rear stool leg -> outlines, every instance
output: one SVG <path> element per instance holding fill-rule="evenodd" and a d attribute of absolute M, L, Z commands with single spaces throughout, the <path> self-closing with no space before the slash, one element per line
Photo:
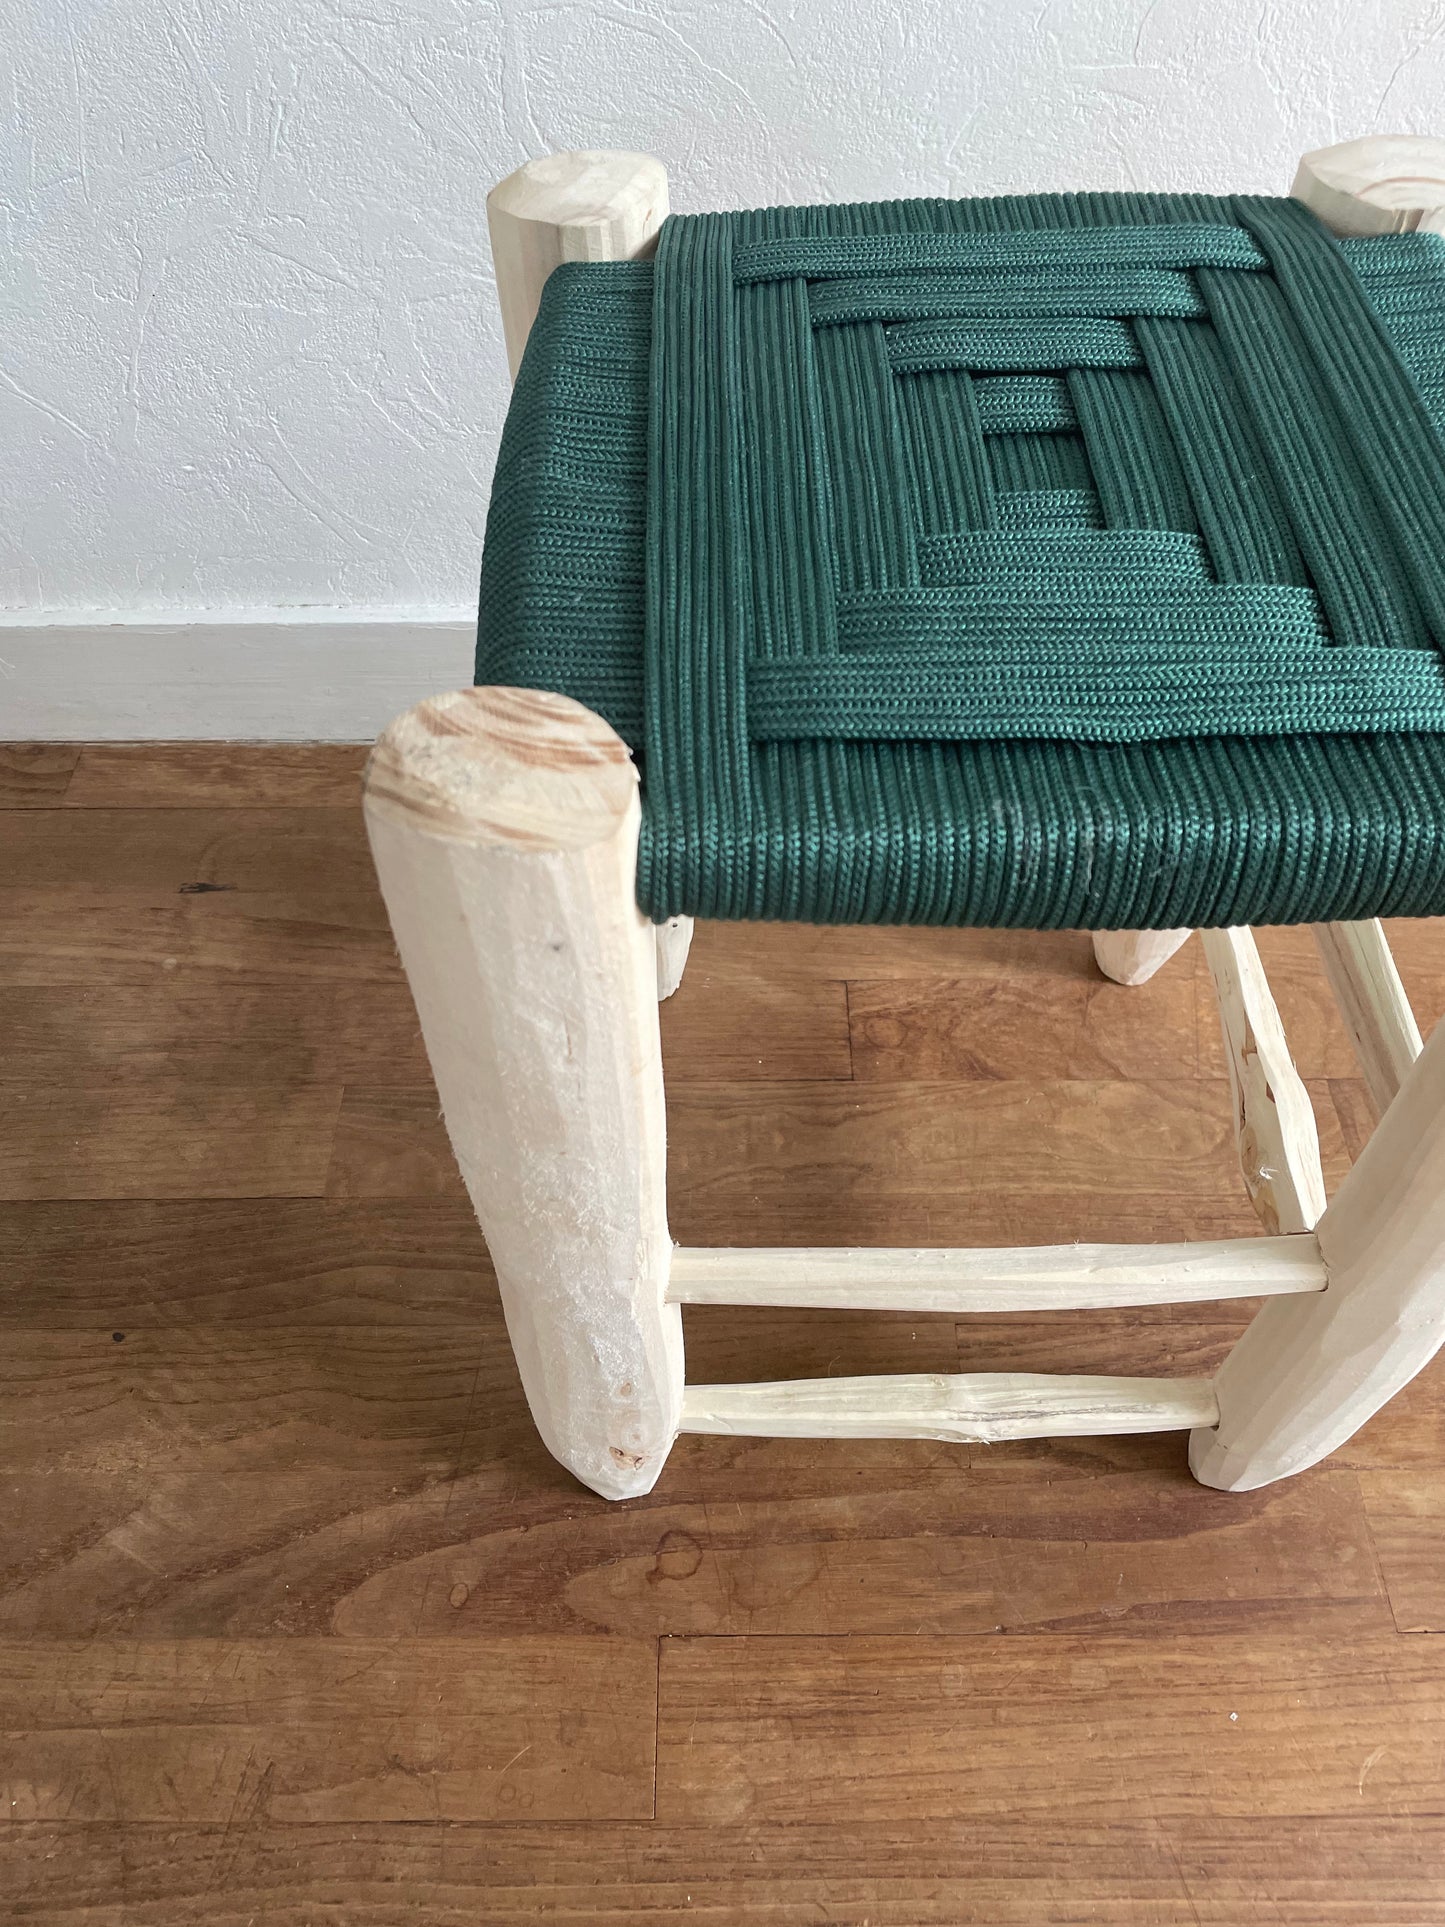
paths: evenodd
<path fill-rule="evenodd" d="M 668 183 L 663 163 L 648 155 L 619 151 L 563 151 L 528 162 L 497 185 L 488 196 L 487 209 L 495 275 L 511 374 L 516 376 L 547 277 L 562 262 L 646 259 L 655 249 L 658 232 L 669 211 Z M 655 927 L 657 998 L 669 998 L 681 982 L 692 935 L 692 918 L 679 916 Z"/>
<path fill-rule="evenodd" d="M 680 1424 L 683 1377 L 681 1310 L 664 1302 L 671 1254 L 665 1207 L 665 1123 L 652 928 L 635 905 L 638 781 L 626 747 L 606 723 L 569 698 L 532 691 L 479 688 L 429 700 L 396 720 L 379 740 L 367 770 L 364 808 L 381 887 L 415 1000 L 449 1135 L 495 1265 L 510 1337 L 531 1411 L 548 1449 L 583 1482 L 609 1499 L 645 1494 L 656 1481 Z"/>
<path fill-rule="evenodd" d="M 1407 1073 L 1396 1097 L 1315 1228 L 1328 1282 L 1324 1292 L 1269 1301 L 1256 1316 L 1215 1378 L 1220 1420 L 1191 1434 L 1190 1460 L 1197 1479 L 1227 1490 L 1251 1489 L 1306 1468 L 1335 1450 L 1421 1370 L 1445 1341 L 1445 1028 L 1441 1024 Z"/>
<path fill-rule="evenodd" d="M 1360 236 L 1399 231 L 1445 231 L 1445 143 L 1437 138 L 1408 135 L 1372 135 L 1306 153 L 1301 160 L 1290 192 L 1339 236 Z"/>
<path fill-rule="evenodd" d="M 1158 931 L 1094 932 L 1093 945 L 1096 962 L 1104 975 L 1121 984 L 1136 986 L 1147 982 L 1191 936 L 1191 929 L 1186 928 Z"/>

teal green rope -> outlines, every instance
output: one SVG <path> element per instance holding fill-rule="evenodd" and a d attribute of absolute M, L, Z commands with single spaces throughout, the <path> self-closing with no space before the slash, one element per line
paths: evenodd
<path fill-rule="evenodd" d="M 985 448 L 996 490 L 1001 493 L 1011 491 L 1075 491 L 1095 496 L 1094 479 L 1084 441 L 1077 434 L 1011 434 L 985 437 Z"/>
<path fill-rule="evenodd" d="M 810 314 L 815 329 L 866 321 L 901 322 L 913 319 L 983 318 L 996 320 L 1002 311 L 1016 318 L 1119 317 L 1145 315 L 1200 319 L 1206 310 L 1190 275 L 1175 270 L 1103 267 L 1098 269 L 1036 269 L 1019 272 L 944 272 L 877 275 L 863 278 L 814 282 L 809 287 Z"/>
<path fill-rule="evenodd" d="M 1041 588 L 1044 584 L 1071 585 L 1082 577 L 1102 576 L 1113 581 L 1137 575 L 1155 583 L 1168 578 L 1202 583 L 1209 577 L 1204 551 L 1198 536 L 1171 530 L 1120 528 L 1094 534 L 1071 530 L 956 531 L 924 540 L 918 550 L 924 586 Z"/>
<path fill-rule="evenodd" d="M 1197 519 L 1178 452 L 1153 387 L 1143 374 L 1081 369 L 1070 374 L 1069 387 L 1084 442 L 1091 454 L 1096 484 L 1110 527 L 1195 531 Z"/>
<path fill-rule="evenodd" d="M 1212 677 L 1229 677 L 1236 735 L 1280 736 L 1338 729 L 1342 715 L 1358 732 L 1445 729 L 1445 675 L 1427 652 L 1414 652 L 1405 674 L 1382 675 L 1381 656 L 1394 663 L 1393 651 L 1323 651 L 1303 661 L 1298 648 L 1268 649 L 1253 641 L 1231 650 L 1212 635 L 1206 644 L 1076 643 L 1062 667 L 1057 656 L 1013 642 L 981 644 L 954 638 L 946 651 L 868 649 L 832 663 L 755 663 L 747 673 L 750 726 L 754 739 L 1018 740 L 1020 691 L 1026 692 L 1031 709 L 1047 706 L 1053 720 L 1048 737 L 1115 744 L 1207 736 L 1213 719 Z"/>
<path fill-rule="evenodd" d="M 988 528 L 997 525 L 998 509 L 977 397 L 985 385 L 959 369 L 925 371 L 897 383 L 896 398 L 902 424 L 912 517 L 922 536 L 932 535 L 956 527 Z"/>
<path fill-rule="evenodd" d="M 1260 430 L 1245 403 L 1211 326 L 1183 327 L 1170 322 L 1144 322 L 1136 331 L 1161 411 L 1217 576 L 1223 581 L 1282 581 L 1301 584 L 1309 580 L 1281 495 L 1275 485 Z"/>
<path fill-rule="evenodd" d="M 980 427 L 984 433 L 1052 434 L 1073 431 L 1079 426 L 1065 377 L 1042 375 L 1003 375 L 976 380 L 973 385 Z"/>
<path fill-rule="evenodd" d="M 886 234 L 869 238 L 779 238 L 739 247 L 732 269 L 739 284 L 794 277 L 817 279 L 937 269 L 972 270 L 1090 267 L 1262 269 L 1267 259 L 1241 227 L 1180 224 L 1037 230 L 982 237 L 924 233 Z"/>
<path fill-rule="evenodd" d="M 1092 488 L 1059 486 L 1055 488 L 1023 489 L 1000 489 L 995 498 L 998 526 L 1004 531 L 1087 530 L 1103 529 L 1104 524 L 1097 495 Z"/>
<path fill-rule="evenodd" d="M 1130 329 L 1117 320 L 1088 317 L 1075 320 L 941 320 L 898 323 L 886 329 L 887 358 L 897 373 L 957 366 L 976 371 L 1044 371 L 1061 368 L 1127 368 L 1139 365 L 1139 352 Z"/>
<path fill-rule="evenodd" d="M 1145 927 L 1445 911 L 1445 593 L 1437 560 L 1445 517 L 1445 244 L 1428 235 L 1335 243 L 1292 204 L 1127 195 L 773 210 L 668 223 L 656 267 L 564 269 L 552 277 L 529 345 L 499 461 L 484 569 L 478 677 L 567 689 L 609 717 L 642 753 L 645 801 L 638 895 L 651 914 Z"/>

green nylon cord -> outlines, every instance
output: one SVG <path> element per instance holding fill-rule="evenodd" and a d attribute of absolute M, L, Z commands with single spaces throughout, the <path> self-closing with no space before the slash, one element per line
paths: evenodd
<path fill-rule="evenodd" d="M 1066 529 L 1099 530 L 1105 526 L 1097 495 L 1092 488 L 1060 486 L 1056 488 L 1022 489 L 999 488 L 995 498 L 998 526 L 1009 531 Z"/>
<path fill-rule="evenodd" d="M 1445 589 L 1437 560 L 1445 524 L 1445 243 L 1419 234 L 1336 243 L 1295 204 L 1198 196 L 1084 195 L 772 210 L 669 221 L 654 265 L 560 269 L 549 281 L 521 372 L 499 460 L 483 570 L 478 680 L 564 689 L 607 716 L 639 753 L 645 779 L 638 896 L 650 914 L 1114 928 L 1306 920 L 1445 911 Z"/>
<path fill-rule="evenodd" d="M 873 239 L 849 237 L 769 239 L 738 246 L 733 272 L 741 284 L 776 278 L 839 278 L 858 274 L 929 270 L 1021 269 L 1076 266 L 1176 268 L 1213 267 L 1255 269 L 1266 266 L 1265 257 L 1241 226 L 1181 224 L 1154 226 L 1115 226 L 1091 230 L 1091 246 L 1081 254 L 1075 232 L 1047 227 L 980 238 L 946 234 L 885 234 Z"/>
<path fill-rule="evenodd" d="M 1201 318 L 1206 311 L 1190 276 L 1174 270 L 1090 268 L 948 273 L 887 274 L 808 284 L 811 323 L 816 329 L 865 321 L 901 322 L 913 319 L 966 318 L 997 319 L 1002 308 L 1017 318 L 1076 318 L 1150 315 Z"/>
<path fill-rule="evenodd" d="M 981 430 L 986 433 L 1022 433 L 1045 434 L 1069 432 L 1079 427 L 1065 377 L 1034 374 L 981 378 L 972 384 Z"/>
<path fill-rule="evenodd" d="M 886 330 L 887 359 L 896 373 L 957 366 L 974 371 L 1037 371 L 1058 368 L 1124 368 L 1136 366 L 1141 358 L 1131 331 L 1122 321 L 1087 316 L 1076 320 L 936 320 L 898 323 Z"/>
<path fill-rule="evenodd" d="M 918 549 L 923 586 L 1039 588 L 1044 582 L 1072 585 L 1082 577 L 1103 576 L 1113 581 L 1136 575 L 1152 581 L 1170 577 L 1201 582 L 1209 578 L 1204 548 L 1196 535 L 1170 530 L 1121 528 L 1095 534 L 1034 528 L 1022 531 L 954 531 L 924 540 Z"/>

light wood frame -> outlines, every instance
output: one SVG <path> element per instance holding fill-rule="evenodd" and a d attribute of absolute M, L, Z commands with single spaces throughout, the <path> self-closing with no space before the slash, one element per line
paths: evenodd
<path fill-rule="evenodd" d="M 1188 1429 L 1194 1475 L 1209 1486 L 1246 1490 L 1305 1468 L 1333 1450 L 1430 1360 L 1445 1338 L 1445 1026 L 1423 1047 L 1379 923 L 1322 925 L 1315 935 L 1382 1121 L 1327 1207 L 1314 1117 L 1248 930 L 1202 932 L 1225 1032 L 1241 1171 L 1266 1235 L 1214 1243 L 989 1250 L 674 1250 L 665 1220 L 665 1114 L 657 1003 L 681 982 L 692 922 L 650 926 L 636 908 L 637 776 L 625 745 L 602 719 L 562 695 L 482 687 L 434 699 L 400 717 L 378 741 L 366 774 L 365 811 L 380 882 L 416 1003 L 453 1147 L 492 1254 L 523 1385 L 543 1440 L 582 1482 L 609 1499 L 648 1492 L 679 1432 L 968 1440 Z M 681 1305 L 695 1303 L 975 1312 L 1200 1302 L 1231 1297 L 1267 1300 L 1215 1378 L 1155 1379 L 994 1373 L 685 1386 Z M 651 250 L 668 205 L 664 170 L 647 156 L 592 152 L 532 161 L 493 190 L 487 209 L 512 372 L 516 372 L 547 274 L 562 260 L 639 258 Z M 1341 233 L 1445 225 L 1445 143 L 1374 138 L 1304 156 L 1293 192 Z M 1098 965 L 1119 983 L 1144 983 L 1189 938 L 1190 931 L 1098 933 Z"/>

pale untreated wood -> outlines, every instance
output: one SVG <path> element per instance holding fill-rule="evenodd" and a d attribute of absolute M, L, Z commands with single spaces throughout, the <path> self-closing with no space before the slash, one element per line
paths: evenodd
<path fill-rule="evenodd" d="M 679 1303 L 956 1312 L 1050 1310 L 1170 1304 L 1323 1290 L 1326 1278 L 1315 1241 L 1307 1235 L 1151 1246 L 1076 1245 L 952 1250 L 933 1248 L 679 1248 L 673 1255 L 668 1297 Z"/>
<path fill-rule="evenodd" d="M 1148 981 L 1183 945 L 1192 933 L 1189 928 L 1164 930 L 1095 932 L 1093 936 L 1094 955 L 1100 970 L 1109 978 L 1124 985 L 1136 986 Z"/>
<path fill-rule="evenodd" d="M 1332 1452 L 1429 1362 L 1445 1339 L 1445 1027 L 1438 1027 L 1315 1230 L 1330 1282 L 1325 1293 L 1308 1301 L 1272 1301 L 1263 1308 L 1217 1375 L 1221 1421 L 1191 1438 L 1191 1466 L 1202 1482 L 1232 1490 L 1248 1489 L 1301 1470 Z"/>
<path fill-rule="evenodd" d="M 1413 135 L 1373 135 L 1305 153 L 1290 191 L 1339 235 L 1357 235 L 1420 230 L 1445 231 L 1445 141 Z"/>
<path fill-rule="evenodd" d="M 948 1375 L 883 1375 L 752 1384 L 688 1385 L 683 1398 L 683 1432 L 809 1438 L 919 1438 L 981 1443 L 1003 1440 L 1164 1431 L 1213 1424 L 1218 1409 L 1209 1380 L 1155 1379 L 981 1373 Z"/>
<path fill-rule="evenodd" d="M 414 995 L 453 1149 L 492 1253 L 523 1385 L 547 1447 L 586 1483 L 611 1498 L 650 1490 L 677 1431 L 682 1379 L 681 1314 L 663 1302 L 670 1248 L 666 1222 L 663 1093 L 652 932 L 636 907 L 637 776 L 625 746 L 605 722 L 568 698 L 529 691 L 474 689 L 430 701 L 397 720 L 379 741 L 366 773 L 365 812 L 381 886 Z"/>
<path fill-rule="evenodd" d="M 1363 1074 L 1377 1109 L 1383 1112 L 1394 1098 L 1404 1076 L 1422 1049 L 1422 1037 L 1379 920 L 1319 925 L 1312 927 L 1321 958 Z"/>
<path fill-rule="evenodd" d="M 1372 1129 L 1377 1109 L 1364 1091 L 1358 1054 L 1322 961 L 1319 944 L 1310 926 L 1257 928 L 1253 931 L 1296 1067 L 1313 1092 L 1316 1080 L 1346 1081 L 1361 1087 Z M 1425 1035 L 1445 1010 L 1445 920 L 1422 920 L 1386 925 L 1386 935 L 1420 1028 Z M 1201 948 L 1194 980 L 1199 1002 L 1199 1076 L 1225 1075 L 1226 1063 L 1219 1031 L 1217 1001 Z"/>
<path fill-rule="evenodd" d="M 1317 1125 L 1308 1092 L 1295 1069 L 1253 936 L 1246 928 L 1201 932 L 1206 959 L 1214 981 L 1229 1068 L 1240 1169 L 1253 1206 L 1268 1233 L 1309 1231 L 1325 1207 L 1326 1198 Z"/>
<path fill-rule="evenodd" d="M 555 153 L 527 162 L 490 191 L 487 207 L 493 259 L 511 371 L 516 375 L 547 277 L 563 261 L 609 261 L 639 258 L 651 252 L 668 209 L 667 176 L 662 164 L 648 154 L 587 150 Z"/>
<path fill-rule="evenodd" d="M 681 984 L 693 936 L 693 919 L 686 917 L 674 917 L 655 927 L 657 979 L 657 993 L 660 1001 L 671 997 Z"/>
<path fill-rule="evenodd" d="M 664 166 L 651 156 L 626 152 L 587 150 L 554 153 L 529 161 L 490 191 L 487 206 L 496 287 L 512 377 L 516 376 L 548 275 L 561 263 L 575 261 L 605 262 L 647 258 L 655 249 L 658 232 L 670 209 Z M 692 936 L 693 919 L 679 915 L 655 928 L 658 1000 L 672 996 L 681 981 Z"/>

